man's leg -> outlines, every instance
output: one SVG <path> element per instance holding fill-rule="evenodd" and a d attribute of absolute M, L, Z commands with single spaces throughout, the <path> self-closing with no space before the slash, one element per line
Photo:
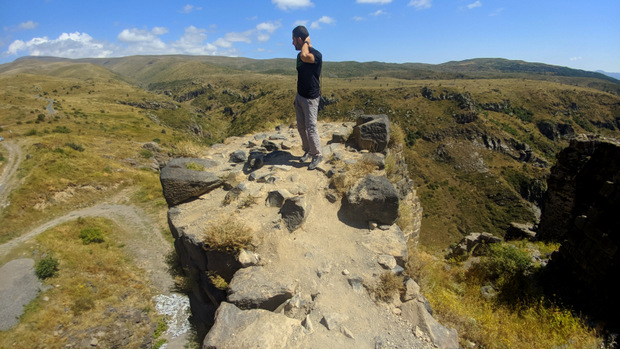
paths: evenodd
<path fill-rule="evenodd" d="M 314 157 L 320 156 L 322 152 L 320 140 L 317 123 L 319 101 L 319 97 L 314 99 L 306 99 L 307 103 L 307 112 L 305 122 L 306 122 L 305 126 L 307 134 L 309 148 L 310 154 Z"/>
<path fill-rule="evenodd" d="M 297 93 L 294 103 L 296 114 L 297 129 L 302 141 L 302 149 L 305 153 L 309 153 L 308 136 L 306 129 L 306 120 L 304 108 L 304 99 Z"/>

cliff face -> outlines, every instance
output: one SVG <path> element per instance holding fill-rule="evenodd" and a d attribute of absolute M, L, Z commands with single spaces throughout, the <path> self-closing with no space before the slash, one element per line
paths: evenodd
<path fill-rule="evenodd" d="M 561 242 L 560 250 L 554 253 L 548 267 L 558 293 L 580 306 L 589 313 L 613 319 L 618 315 L 620 287 L 616 280 L 620 270 L 620 254 L 618 250 L 620 243 L 620 144 L 617 140 L 581 137 L 571 141 L 570 146 L 558 154 L 556 166 L 552 167 L 537 237 L 542 240 L 549 240 Z"/>
<path fill-rule="evenodd" d="M 189 290 L 192 313 L 204 340 L 204 348 L 219 347 L 376 347 L 388 342 L 400 347 L 431 348 L 434 344 L 444 348 L 458 348 L 458 336 L 455 330 L 447 329 L 432 318 L 430 307 L 413 279 L 403 280 L 404 293 L 393 292 L 378 299 L 374 291 L 384 274 L 400 275 L 407 260 L 407 241 L 418 239 L 422 210 L 399 147 L 393 147 L 380 153 L 359 150 L 357 137 L 377 137 L 353 130 L 361 124 L 319 124 L 325 160 L 315 171 L 308 171 L 307 164 L 300 162 L 300 141 L 296 130 L 283 127 L 271 132 L 228 139 L 224 144 L 215 145 L 195 159 L 172 159 L 161 173 L 162 186 L 169 205 L 168 218 L 178 257 L 190 279 Z M 241 249 L 221 249 L 209 236 L 213 227 L 225 227 L 217 234 L 232 235 L 236 242 L 242 235 L 238 225 L 249 227 L 251 242 Z M 369 133 L 389 131 L 386 126 Z M 390 122 L 383 115 L 375 122 Z M 389 139 L 389 134 L 381 134 L 380 139 Z"/>

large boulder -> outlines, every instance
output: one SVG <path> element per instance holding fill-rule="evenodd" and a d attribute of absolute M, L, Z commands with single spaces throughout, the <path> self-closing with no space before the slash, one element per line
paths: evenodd
<path fill-rule="evenodd" d="M 304 330 L 299 321 L 287 317 L 283 315 L 260 309 L 252 310 L 241 310 L 232 304 L 223 302 L 217 310 L 215 323 L 203 341 L 203 349 L 230 348 L 286 348 L 295 347 L 295 343 L 304 335 Z"/>
<path fill-rule="evenodd" d="M 169 161 L 167 165 L 161 171 L 160 178 L 164 196 L 169 206 L 174 206 L 185 201 L 199 196 L 222 185 L 222 180 L 214 173 L 205 171 L 204 169 L 214 167 L 218 164 L 213 160 L 186 158 L 176 158 Z"/>
<path fill-rule="evenodd" d="M 237 271 L 229 285 L 228 294 L 228 301 L 243 309 L 253 309 L 258 308 L 273 311 L 280 305 L 293 296 L 297 285 L 293 280 L 283 280 L 277 275 L 271 273 L 261 266 L 251 266 L 253 267 L 244 268 Z"/>
<path fill-rule="evenodd" d="M 368 175 L 356 183 L 349 191 L 346 196 L 343 208 L 348 215 L 353 219 L 365 222 L 372 221 L 387 225 L 392 225 L 397 220 L 399 212 L 399 195 L 392 183 L 385 176 L 378 176 Z"/>
<path fill-rule="evenodd" d="M 383 115 L 363 115 L 358 118 L 357 124 L 354 128 L 353 133 L 356 143 L 359 148 L 375 152 L 383 152 L 389 143 L 390 133 L 390 123 L 387 115 L 381 114 Z"/>

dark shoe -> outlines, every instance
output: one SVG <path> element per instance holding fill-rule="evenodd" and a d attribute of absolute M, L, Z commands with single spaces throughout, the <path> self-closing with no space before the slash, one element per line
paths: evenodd
<path fill-rule="evenodd" d="M 304 162 L 308 161 L 311 157 L 312 156 L 308 153 L 310 152 L 305 152 L 303 156 L 299 158 L 300 162 Z"/>
<path fill-rule="evenodd" d="M 309 166 L 308 167 L 309 170 L 313 170 L 316 169 L 320 162 L 322 162 L 323 158 L 324 157 L 320 155 L 313 157 L 313 158 Z"/>

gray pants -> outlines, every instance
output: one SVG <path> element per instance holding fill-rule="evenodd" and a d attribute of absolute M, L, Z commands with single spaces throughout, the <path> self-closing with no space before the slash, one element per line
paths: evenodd
<path fill-rule="evenodd" d="M 305 98 L 298 94 L 297 93 L 294 104 L 296 112 L 297 129 L 302 140 L 302 149 L 307 152 L 312 156 L 316 156 L 321 155 L 321 145 L 319 135 L 318 133 L 317 120 L 319 101 L 320 98 L 310 99 Z"/>

